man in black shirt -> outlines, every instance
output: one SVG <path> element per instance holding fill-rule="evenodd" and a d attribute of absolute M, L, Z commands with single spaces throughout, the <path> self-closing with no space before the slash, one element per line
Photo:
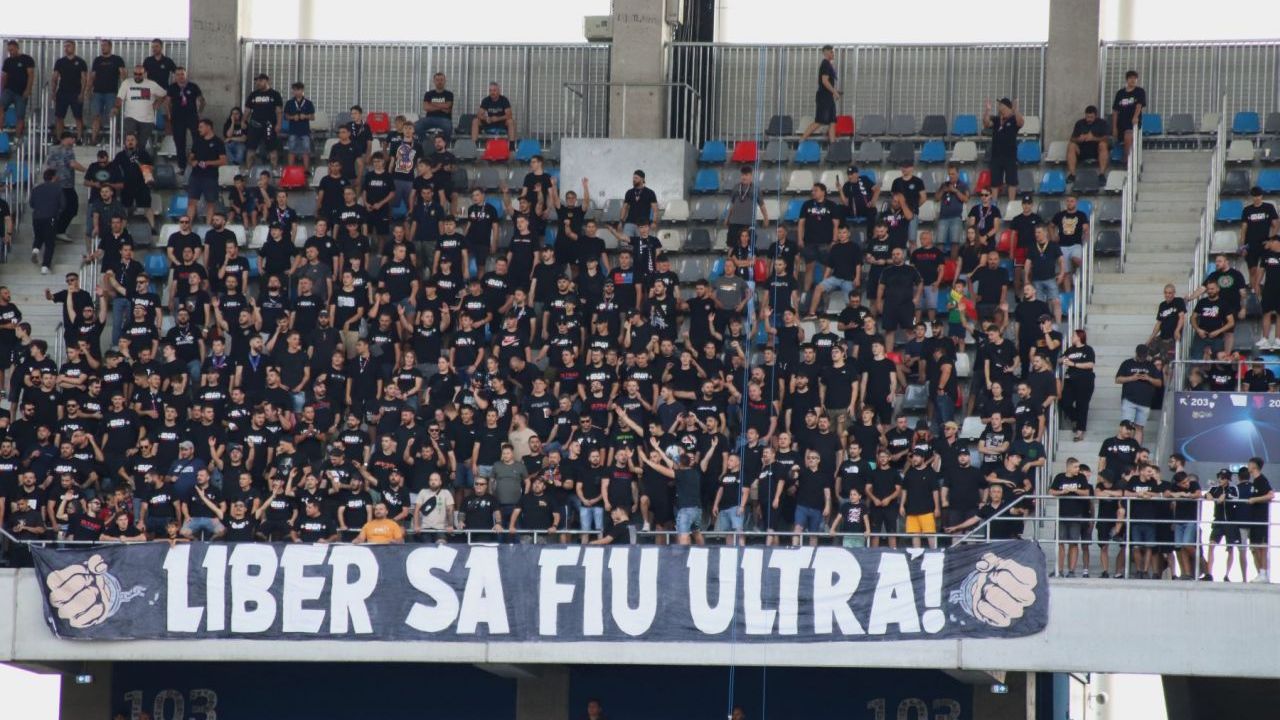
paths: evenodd
<path fill-rule="evenodd" d="M 246 136 L 247 165 L 252 165 L 264 156 L 269 157 L 272 166 L 276 166 L 278 161 L 278 132 L 282 122 L 284 101 L 279 92 L 271 88 L 269 75 L 262 73 L 255 78 L 255 88 L 246 98 L 245 102 L 248 124 Z"/>
<path fill-rule="evenodd" d="M 1096 160 L 1099 165 L 1099 182 L 1104 183 L 1109 161 L 1109 134 L 1105 123 L 1098 115 L 1097 106 L 1089 105 L 1085 109 L 1083 118 L 1075 122 L 1069 142 L 1066 159 L 1068 174 L 1066 180 L 1068 184 L 1073 183 L 1078 162 L 1083 161 Z"/>
<path fill-rule="evenodd" d="M 0 114 L 5 113 L 10 106 L 14 107 L 17 119 L 16 128 L 16 135 L 20 137 L 25 134 L 25 118 L 27 106 L 34 84 L 34 59 L 29 55 L 22 53 L 17 40 L 9 40 L 6 45 L 7 55 L 3 62 L 0 80 Z"/>
<path fill-rule="evenodd" d="M 910 466 L 903 475 L 902 486 L 902 498 L 899 508 L 899 515 L 905 519 L 905 532 L 914 535 L 929 535 L 929 547 L 937 547 L 937 521 L 941 513 L 939 485 L 939 478 L 936 471 L 926 465 L 927 451 L 915 449 L 910 454 Z M 912 546 L 917 548 L 921 546 L 920 537 L 912 537 Z"/>
<path fill-rule="evenodd" d="M 877 310 L 883 325 L 886 349 L 894 348 L 894 334 L 899 329 L 910 329 L 914 327 L 917 308 L 923 288 L 923 282 L 919 273 L 913 266 L 905 264 L 905 251 L 901 248 L 895 247 L 892 251 L 890 265 L 883 270 L 877 289 Z"/>
<path fill-rule="evenodd" d="M 1275 494 L 1273 487 L 1267 478 L 1261 473 L 1265 463 L 1261 457 L 1252 457 L 1248 462 L 1247 466 L 1249 478 L 1252 486 L 1248 498 L 1240 497 L 1247 503 L 1248 515 L 1244 520 L 1252 523 L 1248 528 L 1248 539 L 1257 573 L 1252 582 L 1261 583 L 1268 583 L 1268 570 L 1270 506 Z"/>
<path fill-rule="evenodd" d="M 94 116 L 92 131 L 93 138 L 98 139 L 104 118 L 109 118 L 114 110 L 117 92 L 126 75 L 126 66 L 124 60 L 112 52 L 113 44 L 111 40 L 100 40 L 100 54 L 93 59 L 90 69 L 91 106 Z"/>
<path fill-rule="evenodd" d="M 1120 424 L 1116 435 L 1104 441 L 1099 449 L 1099 473 L 1106 471 L 1111 477 L 1118 478 L 1130 467 L 1134 464 L 1140 446 L 1133 436 L 1135 427 L 1131 421 L 1123 420 Z"/>
<path fill-rule="evenodd" d="M 433 87 L 424 93 L 422 104 L 422 116 L 414 126 L 415 134 L 421 138 L 426 139 L 428 132 L 434 130 L 440 133 L 447 143 L 451 143 L 453 131 L 452 112 L 454 101 L 454 94 L 445 88 L 447 78 L 443 72 L 436 72 L 433 76 Z"/>
<path fill-rule="evenodd" d="M 167 92 L 165 99 L 168 121 L 165 131 L 173 135 L 179 172 L 183 173 L 186 169 L 188 142 L 198 138 L 198 121 L 205 107 L 205 99 L 199 85 L 189 81 L 185 67 L 175 67 L 174 72 L 174 82 L 166 86 Z"/>
<path fill-rule="evenodd" d="M 908 162 L 900 167 L 901 175 L 891 183 L 891 195 L 901 195 L 902 201 L 911 211 L 912 217 L 908 225 L 908 236 L 910 242 L 914 242 L 917 236 L 920 206 L 927 200 L 924 181 L 919 177 L 914 175 L 914 163 Z"/>
<path fill-rule="evenodd" d="M 52 80 L 54 100 L 55 127 L 53 137 L 62 137 L 66 112 L 70 109 L 75 120 L 81 137 L 85 138 L 85 129 L 83 119 L 84 96 L 88 88 L 88 64 L 76 54 L 76 45 L 74 41 L 68 40 L 63 43 L 63 55 L 54 63 Z"/>
<path fill-rule="evenodd" d="M 1218 351 L 1230 351 L 1230 339 L 1236 323 L 1236 316 L 1220 291 L 1217 283 L 1206 281 L 1204 288 L 1206 295 L 1197 301 L 1192 314 L 1192 325 L 1195 335 L 1190 353 L 1193 358 L 1207 358 L 1215 356 Z"/>
<path fill-rule="evenodd" d="M 1255 186 L 1250 189 L 1250 201 L 1242 211 L 1239 243 L 1241 251 L 1245 256 L 1247 265 L 1250 270 L 1250 279 L 1252 287 L 1257 288 L 1260 280 L 1259 263 L 1265 242 L 1280 233 L 1280 215 L 1273 204 L 1263 201 L 1263 191 L 1261 187 Z"/>
<path fill-rule="evenodd" d="M 1116 374 L 1116 382 L 1122 385 L 1122 393 L 1121 414 L 1123 419 L 1133 423 L 1135 430 L 1135 438 L 1138 444 L 1142 444 L 1144 427 L 1155 400 L 1156 393 L 1163 389 L 1163 373 L 1150 360 L 1148 346 L 1140 344 L 1136 347 L 1134 357 L 1122 362 Z"/>
<path fill-rule="evenodd" d="M 1068 262 L 1067 272 L 1072 273 L 1083 264 L 1084 248 L 1089 236 L 1089 216 L 1078 210 L 1078 200 L 1073 194 L 1065 198 L 1065 207 L 1051 218 L 1050 222 L 1053 229 L 1053 236 L 1057 243 L 1063 256 Z"/>
<path fill-rule="evenodd" d="M 658 199 L 655 192 L 647 187 L 645 173 L 642 169 L 636 169 L 633 174 L 633 187 L 625 193 L 619 221 L 622 226 L 622 232 L 628 236 L 637 235 L 639 225 L 648 225 L 651 232 L 656 230 L 659 217 Z"/>
<path fill-rule="evenodd" d="M 827 186 L 822 183 L 815 183 L 812 188 L 810 199 L 803 204 L 799 212 L 800 218 L 797 225 L 797 240 L 802 256 L 805 260 L 805 271 L 802 286 L 807 288 L 813 285 L 814 267 L 821 257 L 826 247 L 831 244 L 836 228 L 843 224 L 844 213 L 836 203 L 827 198 Z"/>
<path fill-rule="evenodd" d="M 187 217 L 194 219 L 200 199 L 205 201 L 205 223 L 212 225 L 213 215 L 219 200 L 218 167 L 227 164 L 227 156 L 224 142 L 214 134 L 212 123 L 207 119 L 201 119 L 197 126 L 197 138 L 193 143 L 190 157 L 191 171 L 187 192 L 188 198 Z"/>
<path fill-rule="evenodd" d="M 801 141 L 805 141 L 822 127 L 826 125 L 829 145 L 836 142 L 836 127 L 837 105 L 842 95 L 837 86 L 837 73 L 833 63 L 834 57 L 834 50 L 832 45 L 824 45 L 822 49 L 822 60 L 819 67 L 818 78 L 818 86 L 815 98 L 815 110 L 814 119 L 802 134 Z"/>
<path fill-rule="evenodd" d="M 497 82 L 490 82 L 488 93 L 481 101 L 478 110 L 472 121 L 471 132 L 473 143 L 479 145 L 479 136 L 482 129 L 486 135 L 493 134 L 505 130 L 507 139 L 515 138 L 515 124 L 512 106 L 509 100 L 503 95 Z"/>
<path fill-rule="evenodd" d="M 1130 70 L 1125 73 L 1125 86 L 1117 91 L 1113 99 L 1111 119 L 1112 133 L 1118 142 L 1122 141 L 1124 145 L 1126 163 L 1132 146 L 1134 129 L 1141 126 L 1141 118 L 1147 104 L 1145 90 L 1137 85 L 1139 74 L 1134 70 Z"/>
<path fill-rule="evenodd" d="M 1048 494 L 1061 498 L 1058 502 L 1059 531 L 1058 570 L 1066 577 L 1074 577 L 1081 550 L 1084 557 L 1083 576 L 1088 577 L 1089 560 L 1088 553 L 1092 515 L 1091 495 L 1092 489 L 1087 477 L 1080 469 L 1080 462 L 1072 456 L 1066 460 L 1065 471 L 1054 478 Z"/>
<path fill-rule="evenodd" d="M 1017 195 L 1018 186 L 1017 171 L 1017 140 L 1018 134 L 1024 123 L 1024 118 L 1015 101 L 1005 97 L 998 101 L 996 114 L 992 115 L 992 106 L 990 100 L 985 101 L 983 124 L 984 129 L 990 129 L 992 133 L 990 166 L 991 186 L 997 196 L 1001 187 L 1007 187 L 1008 199 L 1012 201 Z"/>

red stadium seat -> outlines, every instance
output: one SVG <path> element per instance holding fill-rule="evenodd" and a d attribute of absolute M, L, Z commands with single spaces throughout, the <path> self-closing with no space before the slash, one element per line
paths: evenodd
<path fill-rule="evenodd" d="M 284 168 L 281 176 L 280 187 L 287 190 L 298 189 L 306 187 L 308 178 L 305 167 L 292 165 Z"/>
<path fill-rule="evenodd" d="M 944 261 L 942 272 L 941 282 L 944 284 L 950 284 L 955 280 L 958 270 L 958 265 L 956 260 L 952 259 L 948 259 Z"/>
<path fill-rule="evenodd" d="M 1029 249 L 1019 244 L 1015 244 L 1013 248 L 1013 258 L 1015 265 L 1019 267 L 1023 265 L 1027 258 L 1028 250 Z"/>
<path fill-rule="evenodd" d="M 482 156 L 482 160 L 492 162 L 507 162 L 511 154 L 509 141 L 503 139 L 497 139 L 487 142 Z"/>
<path fill-rule="evenodd" d="M 836 135 L 842 137 L 850 137 L 854 135 L 855 131 L 855 125 L 853 115 L 840 115 L 836 117 L 835 128 Z"/>
<path fill-rule="evenodd" d="M 1000 234 L 997 243 L 996 249 L 1002 256 L 1008 256 L 1013 245 L 1013 236 L 1014 234 L 1012 230 L 1003 230 Z"/>
<path fill-rule="evenodd" d="M 753 274 L 754 278 L 757 283 L 768 281 L 768 264 L 764 258 L 757 258 L 754 263 Z"/>
<path fill-rule="evenodd" d="M 983 170 L 979 172 L 977 182 L 974 188 L 974 192 L 980 192 L 991 187 L 991 178 L 989 170 Z"/>
<path fill-rule="evenodd" d="M 742 141 L 735 144 L 732 156 L 730 161 L 733 163 L 752 163 L 756 162 L 758 155 L 758 147 L 756 141 Z"/>
<path fill-rule="evenodd" d="M 390 130 L 390 119 L 387 113 L 383 112 L 369 112 L 367 120 L 371 133 L 378 135 L 387 134 Z"/>

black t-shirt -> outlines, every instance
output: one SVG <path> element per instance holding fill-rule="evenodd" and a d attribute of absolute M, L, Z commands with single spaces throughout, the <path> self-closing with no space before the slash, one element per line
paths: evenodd
<path fill-rule="evenodd" d="M 144 71 L 148 79 L 163 87 L 168 87 L 171 76 L 177 69 L 176 63 L 169 57 L 163 54 L 158 58 L 150 54 L 143 62 Z"/>
<path fill-rule="evenodd" d="M 820 247 L 831 243 L 837 219 L 842 216 L 839 206 L 828 198 L 821 202 L 811 199 L 805 201 L 800 210 L 800 217 L 804 224 L 806 244 L 813 247 Z"/>
<path fill-rule="evenodd" d="M 1172 300 L 1162 301 L 1158 307 L 1157 314 L 1157 319 L 1159 323 L 1159 334 L 1160 338 L 1168 340 L 1172 339 L 1179 323 L 1179 316 L 1186 313 L 1187 309 L 1184 298 L 1175 296 Z"/>
<path fill-rule="evenodd" d="M 1212 332 L 1223 328 L 1226 324 L 1228 318 L 1232 313 L 1221 294 L 1218 299 L 1212 299 L 1206 296 L 1199 299 L 1195 305 L 1194 312 L 1198 327 L 1205 332 Z"/>
<path fill-rule="evenodd" d="M 1271 234 L 1272 222 L 1280 218 L 1274 205 L 1266 201 L 1255 207 L 1252 202 L 1244 207 L 1241 219 L 1245 227 L 1245 241 L 1252 246 L 1260 246 Z"/>
<path fill-rule="evenodd" d="M 430 89 L 424 93 L 423 101 L 433 103 L 453 103 L 454 99 L 454 95 L 451 91 Z M 450 118 L 452 113 L 448 111 L 433 110 L 425 114 L 428 117 L 437 117 Z"/>
<path fill-rule="evenodd" d="M 1215 270 L 1207 275 L 1202 284 L 1216 283 L 1221 290 L 1219 298 L 1228 314 L 1236 314 L 1241 308 L 1241 292 L 1248 289 L 1247 283 L 1242 273 L 1234 268 L 1223 271 Z"/>
<path fill-rule="evenodd" d="M 1091 501 L 1087 496 L 1069 495 L 1059 498 L 1059 516 L 1073 518 L 1088 518 L 1092 516 Z M 1091 490 L 1091 486 L 1085 476 L 1078 473 L 1073 477 L 1060 472 L 1053 480 L 1052 489 L 1059 492 L 1068 491 Z"/>
<path fill-rule="evenodd" d="M 947 490 L 948 507 L 953 510 L 964 511 L 974 511 L 978 507 L 981 496 L 981 491 L 986 485 L 985 479 L 978 468 L 971 467 L 955 467 L 947 470 L 943 482 L 944 486 Z"/>
<path fill-rule="evenodd" d="M 34 59 L 25 53 L 19 55 L 5 57 L 2 67 L 4 78 L 4 89 L 20 95 L 27 89 L 28 81 L 28 70 L 34 69 Z"/>
<path fill-rule="evenodd" d="M 1155 498 L 1161 491 L 1161 484 L 1157 481 L 1148 481 L 1136 476 L 1128 484 L 1126 488 L 1127 492 L 1142 499 L 1129 503 L 1129 514 L 1135 520 L 1149 520 L 1154 519 L 1159 515 L 1160 511 L 1156 506 L 1158 502 L 1146 498 Z"/>
<path fill-rule="evenodd" d="M 336 531 L 334 523 L 323 515 L 312 518 L 302 513 L 295 522 L 294 529 L 298 534 L 300 541 L 306 543 L 313 543 L 332 537 Z"/>
<path fill-rule="evenodd" d="M 647 224 L 651 222 L 653 217 L 653 206 L 658 202 L 656 194 L 653 190 L 645 186 L 628 189 L 624 196 L 624 204 L 628 207 L 624 222 L 632 224 Z"/>
<path fill-rule="evenodd" d="M 1150 383 L 1143 380 L 1135 380 L 1122 385 L 1122 399 L 1143 407 L 1151 407 L 1158 388 Z M 1140 361 L 1133 358 L 1129 358 L 1122 362 L 1117 372 L 1117 377 L 1134 375 L 1151 377 L 1163 381 L 1163 373 L 1149 361 Z"/>
<path fill-rule="evenodd" d="M 251 127 L 255 124 L 265 127 L 274 127 L 276 123 L 276 113 L 278 109 L 282 110 L 284 103 L 282 96 L 275 89 L 259 90 L 254 89 L 247 97 L 245 103 Z"/>
<path fill-rule="evenodd" d="M 1084 242 L 1084 229 L 1089 221 L 1088 216 L 1078 210 L 1071 212 L 1061 210 L 1053 216 L 1052 223 L 1057 230 L 1059 246 L 1068 247 L 1080 245 Z"/>
<path fill-rule="evenodd" d="M 214 134 L 207 140 L 198 136 L 193 140 L 191 152 L 197 163 L 202 161 L 207 162 L 215 161 L 226 155 L 225 145 L 221 139 Z M 196 177 L 211 178 L 216 178 L 218 173 L 217 167 L 201 167 L 197 164 L 191 168 L 192 175 Z"/>
<path fill-rule="evenodd" d="M 918 176 L 914 176 L 908 180 L 902 177 L 896 178 L 891 185 L 891 192 L 895 194 L 902 194 L 904 199 L 908 206 L 913 212 L 917 212 L 919 208 L 921 193 L 925 192 L 925 185 L 922 179 Z"/>
<path fill-rule="evenodd" d="M 502 116 L 505 112 L 511 108 L 511 103 L 504 95 L 500 95 L 495 99 L 487 95 L 481 101 L 480 106 L 482 111 L 491 119 Z"/>
<path fill-rule="evenodd" d="M 1091 363 L 1096 362 L 1096 358 L 1094 350 L 1088 345 L 1068 347 L 1063 354 L 1063 357 L 1070 359 L 1073 363 Z M 1065 375 L 1066 379 L 1081 379 L 1094 377 L 1095 373 L 1093 369 L 1083 369 L 1074 367 L 1070 367 L 1065 369 Z"/>
<path fill-rule="evenodd" d="M 945 260 L 946 256 L 941 249 L 935 246 L 929 247 L 918 247 L 912 251 L 910 258 L 912 264 L 919 274 L 923 283 L 927 285 L 931 285 L 938 280 L 940 270 Z"/>
<path fill-rule="evenodd" d="M 1252 481 L 1253 489 L 1250 497 L 1259 497 L 1273 491 L 1273 488 L 1268 479 L 1264 475 L 1260 475 Z M 1252 521 L 1264 523 L 1269 522 L 1269 501 L 1252 505 Z"/>
<path fill-rule="evenodd" d="M 811 470 L 807 467 L 800 468 L 798 475 L 797 488 L 795 499 L 797 505 L 812 508 L 824 508 L 826 500 L 823 492 L 831 487 L 832 476 L 830 472 L 820 466 L 818 470 Z"/>
<path fill-rule="evenodd" d="M 91 70 L 93 74 L 92 89 L 93 93 L 109 93 L 114 95 L 118 90 L 121 82 L 120 71 L 126 67 L 123 59 L 117 55 L 104 56 L 100 54 L 92 61 Z"/>
<path fill-rule="evenodd" d="M 58 95 L 77 96 L 82 93 L 82 82 L 83 74 L 88 72 L 88 67 L 85 61 L 78 56 L 69 58 L 64 55 L 57 60 L 54 65 L 54 72 L 59 76 Z"/>
<path fill-rule="evenodd" d="M 1100 448 L 1099 455 L 1106 461 L 1106 470 L 1113 473 L 1114 477 L 1119 478 L 1125 469 L 1133 465 L 1137 456 L 1138 444 L 1134 439 L 1121 439 L 1117 437 L 1106 439 Z"/>
<path fill-rule="evenodd" d="M 907 494 L 905 510 L 907 515 L 916 515 L 934 512 L 934 507 L 933 493 L 939 489 L 938 474 L 930 468 L 912 468 L 906 469 L 903 478 L 903 487 Z"/>
<path fill-rule="evenodd" d="M 1012 113 L 1005 119 L 998 115 L 992 116 L 990 121 L 992 132 L 991 150 L 993 159 L 1012 159 L 1016 157 L 1017 139 L 1019 130 L 1016 115 Z"/>
<path fill-rule="evenodd" d="M 1098 138 L 1105 138 L 1110 134 L 1105 122 L 1101 117 L 1096 117 L 1092 123 L 1082 118 L 1076 121 L 1073 127 L 1071 138 L 1076 139 L 1088 132 Z M 1083 142 L 1097 142 L 1095 141 L 1080 141 Z"/>
<path fill-rule="evenodd" d="M 858 371 L 847 360 L 841 367 L 829 366 L 823 369 L 820 376 L 825 392 L 825 407 L 834 410 L 847 408 L 851 405 L 853 388 L 859 377 Z"/>
<path fill-rule="evenodd" d="M 1134 122 L 1134 116 L 1138 105 L 1142 105 L 1145 109 L 1147 105 L 1145 90 L 1141 87 L 1136 87 L 1131 91 L 1123 87 L 1116 92 L 1113 100 L 1112 109 L 1116 122 L 1117 129 L 1122 131 L 1133 128 Z"/>

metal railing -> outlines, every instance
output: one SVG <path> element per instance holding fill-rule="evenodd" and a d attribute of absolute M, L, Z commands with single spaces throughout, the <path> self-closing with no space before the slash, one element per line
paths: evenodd
<path fill-rule="evenodd" d="M 1045 44 L 1036 43 L 1019 44 L 960 45 L 836 45 L 834 65 L 844 97 L 837 109 L 844 114 L 909 114 L 918 120 L 925 115 L 981 114 L 984 101 L 1005 95 L 1017 98 L 1025 114 L 1042 115 Z M 668 45 L 667 80 L 692 84 L 705 101 L 703 137 L 729 139 L 756 137 L 758 131 L 754 119 L 763 107 L 764 118 L 780 114 L 797 118 L 797 133 L 812 116 L 820 55 L 814 45 L 739 45 L 693 42 L 673 42 Z"/>
<path fill-rule="evenodd" d="M 627 108 L 632 89 L 655 88 L 665 95 L 663 137 L 684 139 L 699 147 L 702 142 L 702 124 L 703 102 L 701 94 L 687 82 L 644 83 L 603 81 L 599 82 L 565 82 L 563 86 L 566 124 L 561 130 L 566 137 L 629 137 L 627 125 L 629 114 Z M 598 122 L 602 108 L 607 119 L 609 107 L 614 103 L 620 103 L 621 127 L 611 128 L 607 122 L 602 125 Z"/>
<path fill-rule="evenodd" d="M 607 126 L 607 104 L 592 105 L 587 119 L 568 117 L 562 89 L 565 82 L 594 83 L 609 81 L 609 44 L 539 44 L 377 43 L 250 39 L 241 41 L 241 87 L 237 104 L 253 89 L 253 77 L 264 72 L 271 76 L 275 87 L 286 95 L 289 83 L 303 81 L 317 109 L 316 128 L 327 128 L 334 114 L 345 114 L 353 104 L 360 104 L 367 111 L 382 111 L 391 115 L 421 112 L 423 92 L 429 88 L 435 71 L 446 73 L 448 89 L 454 93 L 453 120 L 456 124 L 463 114 L 476 112 L 491 80 L 498 82 L 512 105 L 519 136 L 551 138 L 573 123 L 603 134 Z"/>
<path fill-rule="evenodd" d="M 1045 493 L 1018 495 L 989 518 L 973 526 L 948 533 L 864 532 L 797 533 L 792 530 L 701 531 L 704 541 L 758 545 L 763 543 L 790 544 L 811 542 L 840 545 L 849 539 L 864 545 L 874 538 L 885 547 L 890 539 L 905 547 L 916 543 L 941 546 L 995 540 L 1011 535 L 1039 543 L 1047 554 L 1050 568 L 1062 573 L 1059 550 L 1078 549 L 1088 556 L 1091 544 L 1102 547 L 1098 555 L 1115 554 L 1118 558 L 1113 571 L 1132 577 L 1135 555 L 1148 549 L 1162 557 L 1178 548 L 1189 549 L 1191 557 L 1169 563 L 1169 577 L 1202 578 L 1209 567 L 1222 567 L 1219 561 L 1233 546 L 1240 549 L 1238 580 L 1248 579 L 1250 567 L 1258 569 L 1246 549 L 1264 549 L 1270 557 L 1280 545 L 1280 534 L 1260 531 L 1280 524 L 1273 502 L 1267 506 L 1266 520 L 1242 516 L 1256 507 L 1241 501 L 1229 505 L 1226 520 L 1214 520 L 1214 502 L 1207 498 L 1148 497 L 1129 491 L 1120 496 L 1063 497 Z M 569 529 L 540 530 L 479 528 L 447 530 L 406 530 L 406 542 L 492 543 L 496 542 L 579 543 L 598 537 L 598 533 Z M 104 545 L 108 542 L 63 540 L 56 536 L 21 540 L 6 529 L 0 529 L 0 537 L 12 544 L 44 546 Z M 645 530 L 637 527 L 634 532 L 638 543 L 676 542 L 678 533 L 667 528 Z M 1060 517 L 1059 504 L 1077 500 L 1090 504 L 1088 517 Z M 1245 543 L 1222 546 L 1212 541 L 1217 531 L 1244 533 Z M 1099 502 L 1116 502 L 1124 510 L 1123 517 L 1097 517 Z M 1178 519 L 1170 503 L 1196 503 L 1192 519 Z M 1193 525 L 1191 542 L 1177 543 L 1173 527 Z M 1167 505 L 1162 509 L 1135 519 L 1134 508 L 1155 502 Z M 1267 542 L 1249 542 L 1249 529 L 1257 529 L 1256 537 L 1267 536 Z M 1014 515 L 1015 510 L 1028 510 L 1028 515 Z M 1179 567 L 1181 560 L 1188 560 L 1190 567 Z M 351 538 L 354 528 L 344 538 Z"/>
<path fill-rule="evenodd" d="M 1238 110 L 1253 110 L 1262 113 L 1280 109 L 1280 43 L 1274 40 L 1236 42 L 1106 42 L 1100 47 L 1100 70 L 1104 83 L 1100 89 L 1099 108 L 1110 108 L 1112 97 L 1125 72 L 1132 69 L 1140 73 L 1140 83 L 1146 91 L 1149 105 L 1143 110 L 1162 114 L 1191 113 L 1198 124 L 1203 113 L 1220 112 L 1224 118 Z M 1224 95 L 1230 98 L 1231 104 L 1219 104 Z"/>
<path fill-rule="evenodd" d="M 1121 212 L 1120 247 L 1118 263 L 1120 272 L 1124 273 L 1127 255 L 1127 251 L 1134 222 L 1134 216 L 1136 209 L 1138 187 L 1142 164 L 1142 154 L 1143 134 L 1140 129 L 1134 129 L 1132 145 L 1128 153 L 1126 164 L 1126 173 L 1121 195 Z"/>

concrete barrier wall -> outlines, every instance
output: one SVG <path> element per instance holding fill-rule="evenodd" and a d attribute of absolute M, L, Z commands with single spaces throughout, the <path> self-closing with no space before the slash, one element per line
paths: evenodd
<path fill-rule="evenodd" d="M 560 193 L 572 190 L 581 195 L 581 182 L 584 177 L 589 179 L 593 203 L 601 208 L 606 200 L 621 200 L 631 187 L 633 170 L 642 169 L 646 174 L 646 185 L 656 193 L 660 204 L 689 196 L 696 162 L 696 151 L 693 146 L 681 140 L 623 139 L 569 139 L 562 140 L 561 155 Z M 617 217 L 608 217 L 609 222 L 615 221 Z"/>
<path fill-rule="evenodd" d="M 582 658 L 607 657 L 615 664 L 817 666 L 973 670 L 1108 672 L 1268 678 L 1280 678 L 1280 625 L 1273 621 L 1280 609 L 1280 587 L 1181 583 L 1165 581 L 1061 580 L 1052 585 L 1049 629 L 1043 634 L 1022 639 L 805 644 L 653 643 L 483 643 L 200 640 L 115 642 L 72 642 L 55 639 L 43 621 L 38 584 L 32 571 L 0 570 L 0 661 L 120 661 L 141 659 L 179 661 L 393 661 L 518 664 L 579 662 Z"/>

